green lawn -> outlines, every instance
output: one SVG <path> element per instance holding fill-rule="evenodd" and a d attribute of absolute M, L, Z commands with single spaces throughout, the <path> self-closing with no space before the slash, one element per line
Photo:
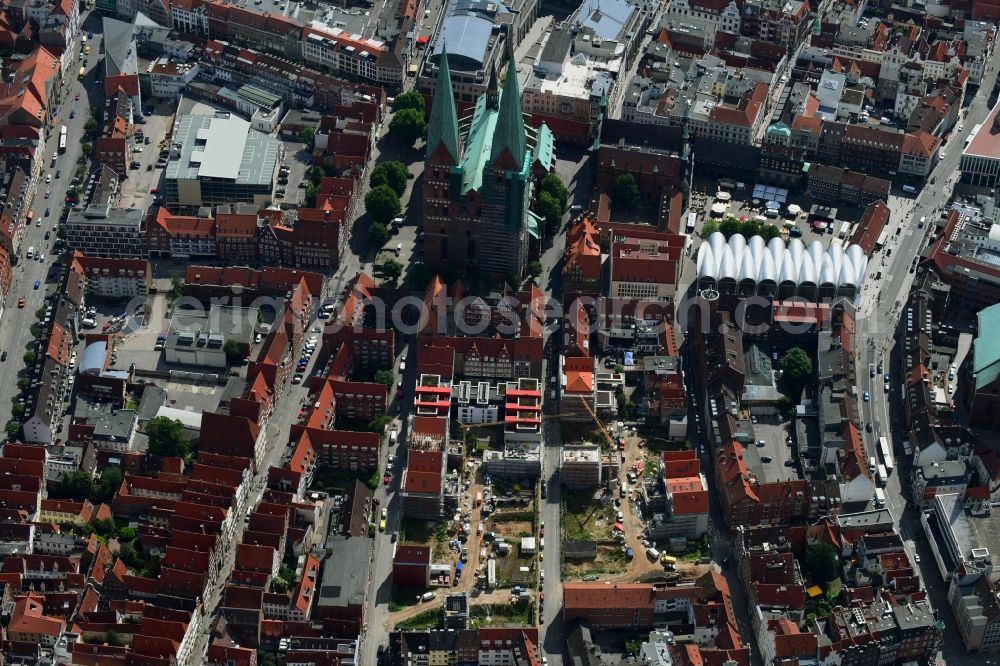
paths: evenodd
<path fill-rule="evenodd" d="M 439 628 L 442 626 L 444 617 L 443 608 L 439 606 L 420 613 L 395 625 L 396 630 L 421 630 Z"/>
<path fill-rule="evenodd" d="M 592 492 L 565 492 L 562 504 L 562 539 L 569 541 L 603 540 L 612 538 L 611 530 L 614 520 L 614 506 L 609 503 L 606 507 L 602 507 L 599 501 L 595 500 Z"/>
<path fill-rule="evenodd" d="M 515 604 L 489 604 L 472 606 L 470 610 L 470 628 L 513 625 L 522 626 L 534 626 L 534 600 L 524 599 Z"/>
<path fill-rule="evenodd" d="M 432 558 L 436 561 L 440 561 L 448 555 L 447 541 L 448 543 L 447 523 L 443 522 L 428 521 L 409 518 L 404 518 L 400 523 L 399 542 L 432 544 Z"/>

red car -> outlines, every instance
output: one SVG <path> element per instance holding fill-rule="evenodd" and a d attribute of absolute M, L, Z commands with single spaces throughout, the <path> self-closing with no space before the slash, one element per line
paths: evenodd
<path fill-rule="evenodd" d="M 17 307 L 20 308 L 24 308 L 25 306 L 25 300 L 22 296 L 18 301 Z"/>
<path fill-rule="evenodd" d="M 383 475 L 383 481 L 384 485 L 388 485 L 390 483 L 391 479 L 391 475 L 387 473 Z"/>
<path fill-rule="evenodd" d="M 544 600 L 544 592 L 541 592 L 539 595 L 539 599 L 542 603 Z"/>
<path fill-rule="evenodd" d="M 78 92 L 75 96 L 75 100 L 78 101 L 80 98 L 80 96 Z"/>

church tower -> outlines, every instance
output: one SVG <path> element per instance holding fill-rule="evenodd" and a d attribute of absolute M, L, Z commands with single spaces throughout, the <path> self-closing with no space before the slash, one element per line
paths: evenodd
<path fill-rule="evenodd" d="M 443 266 L 454 259 L 455 248 L 451 247 L 452 201 L 462 195 L 460 191 L 452 192 L 453 188 L 461 189 L 462 177 L 453 177 L 453 172 L 458 171 L 462 156 L 459 126 L 446 48 L 440 54 L 438 74 L 427 131 L 425 168 L 423 194 L 424 198 L 423 207 L 426 237 L 425 250 L 429 266 Z"/>

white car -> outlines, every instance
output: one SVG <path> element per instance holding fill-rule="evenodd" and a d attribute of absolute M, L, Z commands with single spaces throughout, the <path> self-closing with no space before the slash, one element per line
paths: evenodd
<path fill-rule="evenodd" d="M 299 373 L 297 373 L 293 376 L 292 383 L 295 384 L 299 384 L 301 383 L 303 379 L 303 375 Z"/>

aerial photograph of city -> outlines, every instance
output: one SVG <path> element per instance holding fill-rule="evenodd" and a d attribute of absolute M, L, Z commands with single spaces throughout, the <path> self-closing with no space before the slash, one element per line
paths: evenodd
<path fill-rule="evenodd" d="M 1000 0 L 1 0 L 0 18 L 0 666 L 1000 666 L 1000 475 Z"/>

